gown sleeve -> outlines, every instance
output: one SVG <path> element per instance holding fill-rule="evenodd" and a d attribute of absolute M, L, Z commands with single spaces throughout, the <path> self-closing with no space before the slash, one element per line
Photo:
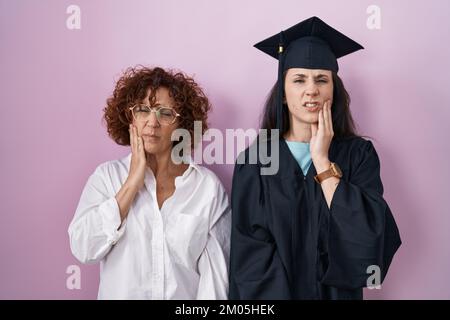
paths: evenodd
<path fill-rule="evenodd" d="M 126 218 L 121 224 L 120 210 L 114 194 L 109 193 L 106 186 L 106 181 L 107 175 L 100 165 L 89 178 L 83 190 L 77 209 L 68 229 L 71 250 L 74 256 L 82 263 L 96 263 L 106 256 L 113 246 L 117 243 L 124 233 L 126 226 Z"/>
<path fill-rule="evenodd" d="M 366 141 L 359 149 L 359 154 L 351 164 L 353 168 L 349 180 L 341 179 L 332 199 L 330 209 L 326 211 L 326 222 L 321 226 L 327 230 L 320 233 L 324 236 L 321 242 L 325 244 L 321 250 L 321 255 L 326 257 L 327 262 L 321 282 L 325 285 L 341 288 L 352 289 L 366 287 L 368 278 L 374 273 L 368 267 L 377 266 L 381 272 L 380 277 L 381 283 L 384 279 L 394 255 L 401 244 L 400 235 L 391 211 L 383 197 L 383 187 L 380 176 L 380 164 L 378 156 L 372 142 Z"/>
<path fill-rule="evenodd" d="M 229 298 L 234 300 L 239 299 L 290 299 L 289 281 L 285 270 L 279 256 L 276 244 L 265 222 L 264 199 L 259 166 L 250 164 L 235 164 L 232 187 L 232 223 L 230 269 L 230 281 Z"/>

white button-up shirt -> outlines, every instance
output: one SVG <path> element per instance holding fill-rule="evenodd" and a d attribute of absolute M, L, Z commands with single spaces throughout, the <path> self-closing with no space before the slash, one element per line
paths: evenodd
<path fill-rule="evenodd" d="M 148 167 L 145 177 L 145 186 L 137 194 L 126 218 L 121 225 L 120 211 L 115 196 L 128 177 L 131 154 L 123 159 L 107 162 L 99 166 L 89 178 L 83 191 L 74 217 L 68 229 L 72 253 L 81 263 L 94 263 L 100 261 L 100 281 L 98 299 L 227 299 L 228 287 L 228 270 L 231 214 L 227 195 L 221 183 L 212 171 L 191 162 L 188 168 L 182 176 L 175 178 L 175 193 L 163 203 L 163 207 L 159 209 L 156 194 L 156 181 L 152 171 Z"/>

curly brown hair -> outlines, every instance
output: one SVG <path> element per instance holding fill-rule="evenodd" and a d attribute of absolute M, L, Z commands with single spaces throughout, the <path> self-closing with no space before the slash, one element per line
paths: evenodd
<path fill-rule="evenodd" d="M 140 66 L 132 67 L 125 70 L 118 81 L 112 95 L 107 100 L 107 106 L 103 109 L 104 113 L 103 118 L 106 122 L 108 135 L 119 145 L 130 145 L 129 132 L 129 125 L 132 121 L 132 115 L 129 109 L 132 106 L 138 101 L 142 100 L 146 97 L 148 88 L 151 90 L 150 97 L 150 101 L 154 101 L 156 90 L 161 87 L 167 88 L 175 103 L 175 109 L 181 115 L 179 122 L 179 127 L 188 130 L 191 136 L 191 147 L 194 147 L 194 121 L 202 121 L 202 134 L 208 129 L 207 116 L 211 106 L 208 99 L 198 84 L 190 77 L 179 71 L 165 70 L 159 67 L 151 68 Z"/>

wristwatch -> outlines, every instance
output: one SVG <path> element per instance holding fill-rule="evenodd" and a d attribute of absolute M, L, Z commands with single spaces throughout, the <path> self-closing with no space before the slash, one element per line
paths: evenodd
<path fill-rule="evenodd" d="M 329 169 L 314 176 L 315 181 L 320 184 L 321 184 L 321 182 L 328 178 L 333 177 L 341 178 L 342 176 L 342 172 L 338 165 L 337 164 L 332 162 Z"/>

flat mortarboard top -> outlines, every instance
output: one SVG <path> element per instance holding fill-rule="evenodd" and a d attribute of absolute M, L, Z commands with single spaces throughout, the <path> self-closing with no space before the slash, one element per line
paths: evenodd
<path fill-rule="evenodd" d="M 338 72 L 339 68 L 336 59 L 364 48 L 359 44 L 333 28 L 315 16 L 301 22 L 254 45 L 258 49 L 278 60 L 279 60 L 278 77 L 278 105 L 276 127 L 282 131 L 282 101 L 284 89 L 283 83 L 284 77 L 284 72 L 290 68 L 323 69 Z"/>
<path fill-rule="evenodd" d="M 312 17 L 293 26 L 286 30 L 276 34 L 254 45 L 254 47 L 279 60 L 279 49 L 282 45 L 285 59 L 284 71 L 290 68 L 295 68 L 322 69 L 338 72 L 338 65 L 336 59 L 364 48 L 359 44 L 328 25 L 317 17 Z"/>

